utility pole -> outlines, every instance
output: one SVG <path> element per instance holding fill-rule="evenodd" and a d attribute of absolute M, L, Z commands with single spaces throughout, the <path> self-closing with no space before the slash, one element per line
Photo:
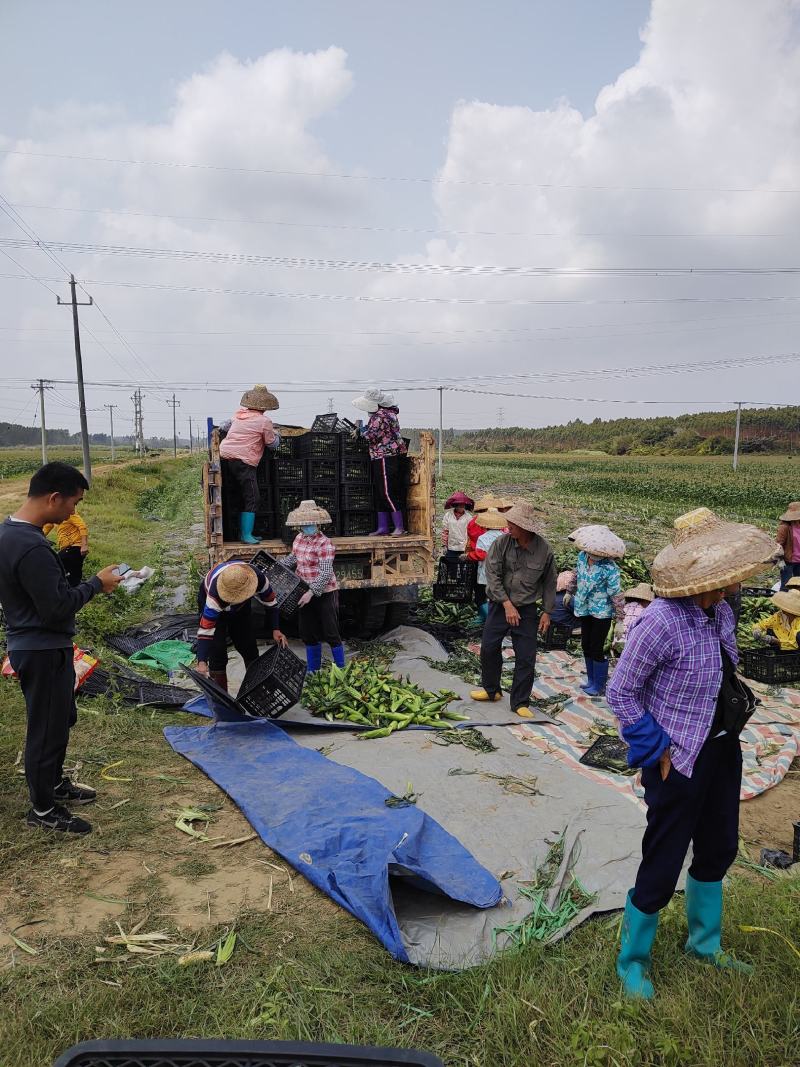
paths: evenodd
<path fill-rule="evenodd" d="M 440 479 L 442 475 L 442 460 L 443 438 L 443 387 L 438 386 L 439 398 L 439 420 L 438 443 L 438 475 Z"/>
<path fill-rule="evenodd" d="M 738 458 L 740 434 L 741 411 L 742 403 L 738 401 L 737 406 L 734 452 L 733 461 L 733 470 L 736 471 L 738 467 Z"/>
<path fill-rule="evenodd" d="M 113 412 L 114 408 L 118 405 L 112 404 L 105 404 L 104 407 L 108 409 L 110 413 L 110 427 L 111 449 L 111 459 L 112 463 L 115 462 L 115 442 L 114 435 Z"/>
<path fill-rule="evenodd" d="M 45 406 L 44 393 L 46 389 L 53 389 L 52 385 L 46 384 L 44 380 L 39 379 L 37 384 L 30 387 L 39 392 L 40 404 L 41 438 L 41 452 L 43 465 L 48 462 L 47 453 L 46 426 L 45 419 Z"/>
<path fill-rule="evenodd" d="M 499 428 L 503 428 L 504 408 L 500 407 L 498 410 L 497 419 L 498 417 L 498 424 Z"/>
<path fill-rule="evenodd" d="M 334 412 L 334 401 L 332 397 L 328 397 L 328 412 L 329 414 Z"/>
<path fill-rule="evenodd" d="M 177 437 L 176 410 L 177 406 L 180 406 L 180 401 L 176 401 L 175 393 L 172 394 L 172 399 L 166 401 L 167 405 L 171 406 L 173 410 L 173 449 L 174 457 L 177 457 Z"/>
<path fill-rule="evenodd" d="M 91 485 L 91 466 L 83 375 L 82 358 L 81 354 L 78 309 L 79 306 L 90 306 L 94 303 L 90 296 L 88 302 L 78 302 L 76 295 L 76 284 L 74 275 L 70 274 L 71 302 L 62 301 L 60 297 L 56 297 L 58 305 L 72 306 L 74 337 L 78 391 L 83 456 L 84 476 Z"/>
<path fill-rule="evenodd" d="M 189 436 L 190 454 L 194 452 L 193 444 L 194 446 L 193 435 L 192 421 L 192 417 L 190 414 L 189 419 Z"/>
<path fill-rule="evenodd" d="M 143 421 L 142 416 L 142 398 L 141 389 L 137 388 L 132 398 L 134 406 L 134 436 L 135 448 L 142 456 L 144 453 Z"/>

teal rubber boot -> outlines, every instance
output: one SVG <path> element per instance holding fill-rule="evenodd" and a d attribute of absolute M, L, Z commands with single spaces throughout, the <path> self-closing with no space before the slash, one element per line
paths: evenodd
<path fill-rule="evenodd" d="M 249 544 L 256 544 L 260 543 L 260 539 L 253 536 L 253 531 L 255 519 L 255 513 L 249 512 L 242 512 L 240 515 L 240 538 L 241 542 Z"/>
<path fill-rule="evenodd" d="M 655 937 L 660 913 L 649 914 L 641 912 L 632 904 L 631 897 L 632 891 L 629 891 L 622 924 L 620 950 L 617 958 L 616 969 L 622 983 L 625 996 L 632 999 L 651 999 L 655 993 L 649 977 L 652 947 Z"/>
<path fill-rule="evenodd" d="M 581 684 L 579 688 L 585 692 L 591 689 L 594 684 L 594 672 L 595 662 L 585 657 L 586 672 L 587 674 L 587 683 Z"/>
<path fill-rule="evenodd" d="M 609 660 L 602 661 L 594 661 L 593 666 L 593 684 L 585 690 L 586 694 L 593 697 L 604 695 L 609 671 Z"/>
<path fill-rule="evenodd" d="M 723 969 L 731 969 L 746 974 L 752 974 L 753 966 L 737 960 L 721 949 L 721 930 L 723 897 L 722 882 L 700 882 L 687 874 L 685 894 L 689 935 L 685 947 L 687 953 L 702 962 Z"/>

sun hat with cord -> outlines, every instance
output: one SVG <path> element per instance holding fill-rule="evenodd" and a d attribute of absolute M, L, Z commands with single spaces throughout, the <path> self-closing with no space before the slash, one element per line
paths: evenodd
<path fill-rule="evenodd" d="M 377 411 L 382 404 L 384 394 L 379 388 L 368 388 L 363 394 L 352 401 L 352 405 L 358 409 L 371 414 Z"/>
<path fill-rule="evenodd" d="M 800 616 L 800 588 L 791 588 L 787 588 L 772 595 L 771 600 L 779 609 L 789 615 L 796 616 Z"/>
<path fill-rule="evenodd" d="M 656 596 L 666 598 L 688 597 L 726 588 L 760 572 L 777 558 L 777 550 L 773 538 L 755 526 L 721 520 L 712 510 L 702 507 L 680 516 L 673 522 L 674 532 L 672 542 L 658 553 L 651 568 L 652 584 Z"/>
<path fill-rule="evenodd" d="M 287 527 L 300 527 L 306 525 L 325 525 L 331 523 L 331 517 L 327 510 L 317 505 L 313 499 L 301 501 L 298 507 L 290 512 L 285 521 Z"/>
<path fill-rule="evenodd" d="M 478 513 L 490 509 L 507 509 L 513 506 L 514 501 L 508 498 L 491 494 L 486 494 L 475 502 L 474 509 L 474 513 Z"/>
<path fill-rule="evenodd" d="M 489 509 L 476 515 L 474 520 L 476 524 L 486 530 L 502 530 L 506 528 L 508 520 L 507 514 L 501 514 L 497 509 Z"/>
<path fill-rule="evenodd" d="M 787 522 L 800 521 L 800 501 L 794 501 L 789 504 L 786 512 L 780 516 L 780 521 Z"/>
<path fill-rule="evenodd" d="M 459 491 L 452 494 L 445 502 L 444 506 L 446 510 L 458 506 L 464 507 L 468 510 L 474 509 L 474 501 L 463 492 Z"/>
<path fill-rule="evenodd" d="M 503 515 L 506 525 L 512 524 L 530 533 L 539 533 L 539 522 L 534 505 L 524 501 L 518 501 L 506 512 Z"/>
<path fill-rule="evenodd" d="M 396 399 L 393 393 L 389 391 L 381 391 L 379 406 L 389 408 L 396 406 Z"/>
<path fill-rule="evenodd" d="M 579 527 L 569 535 L 569 540 L 576 544 L 579 549 L 595 557 L 616 559 L 624 557 L 626 549 L 624 541 L 615 534 L 606 525 L 588 525 Z"/>
<path fill-rule="evenodd" d="M 253 567 L 244 562 L 232 562 L 221 570 L 217 577 L 217 589 L 222 600 L 229 604 L 240 604 L 250 599 L 255 593 L 258 587 L 258 577 Z"/>
<path fill-rule="evenodd" d="M 625 600 L 637 600 L 651 602 L 654 600 L 653 588 L 647 583 L 640 583 L 629 589 L 625 590 L 623 595 Z"/>
<path fill-rule="evenodd" d="M 786 582 L 785 589 L 800 589 L 800 576 L 796 576 L 791 578 Z"/>
<path fill-rule="evenodd" d="M 262 411 L 278 410 L 279 406 L 278 399 L 269 390 L 264 384 L 257 384 L 252 389 L 248 390 L 242 395 L 240 403 L 242 407 Z"/>

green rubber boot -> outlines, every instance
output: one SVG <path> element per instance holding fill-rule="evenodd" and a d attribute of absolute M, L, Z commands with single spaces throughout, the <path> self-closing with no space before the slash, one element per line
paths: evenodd
<path fill-rule="evenodd" d="M 255 513 L 249 512 L 242 512 L 240 515 L 240 538 L 241 542 L 249 544 L 256 544 L 260 543 L 260 539 L 253 536 L 253 531 L 255 519 Z"/>
<path fill-rule="evenodd" d="M 723 901 L 722 882 L 700 882 L 687 874 L 685 894 L 686 910 L 689 929 L 689 935 L 685 947 L 687 953 L 702 962 L 723 969 L 731 969 L 746 974 L 752 974 L 753 966 L 737 960 L 722 950 L 721 941 L 722 905 Z"/>
<path fill-rule="evenodd" d="M 632 999 L 651 999 L 655 993 L 649 977 L 651 962 L 651 952 L 659 920 L 659 913 L 649 914 L 639 911 L 631 902 L 632 891 L 629 891 L 622 924 L 620 950 L 617 958 L 616 969 L 622 983 L 625 996 Z"/>

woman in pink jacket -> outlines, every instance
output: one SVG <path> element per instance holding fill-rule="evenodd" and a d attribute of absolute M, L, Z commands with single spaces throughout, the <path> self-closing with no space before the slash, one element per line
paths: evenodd
<path fill-rule="evenodd" d="M 261 383 L 243 394 L 240 407 L 234 415 L 228 432 L 220 447 L 220 456 L 227 461 L 229 471 L 236 478 L 242 493 L 244 506 L 240 516 L 240 541 L 250 544 L 259 543 L 259 539 L 252 535 L 259 496 L 256 472 L 265 448 L 276 449 L 280 443 L 280 438 L 274 428 L 271 419 L 263 412 L 279 409 L 278 399 Z"/>

